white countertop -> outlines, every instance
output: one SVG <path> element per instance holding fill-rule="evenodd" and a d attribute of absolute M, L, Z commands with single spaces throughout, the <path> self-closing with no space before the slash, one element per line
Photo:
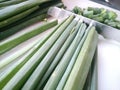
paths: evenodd
<path fill-rule="evenodd" d="M 101 37 L 99 37 L 98 48 L 98 61 L 97 59 L 98 63 L 98 90 L 120 90 L 120 44 L 114 41 L 105 39 Z"/>

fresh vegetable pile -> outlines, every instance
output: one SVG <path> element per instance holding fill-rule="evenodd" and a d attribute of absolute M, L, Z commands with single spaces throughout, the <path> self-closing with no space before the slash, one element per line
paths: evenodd
<path fill-rule="evenodd" d="M 117 14 L 115 12 L 102 8 L 98 8 L 90 7 L 83 9 L 81 9 L 81 8 L 77 6 L 73 8 L 73 12 L 77 14 L 82 15 L 88 18 L 93 19 L 102 23 L 106 24 L 115 28 L 120 29 L 120 21 L 115 18 L 117 18 Z"/>
<path fill-rule="evenodd" d="M 26 47 L 23 47 L 0 60 L 0 90 L 57 90 L 82 90 L 86 85 L 87 79 L 90 72 L 93 58 L 96 50 L 98 37 L 97 38 L 97 33 L 94 26 L 92 24 L 88 25 L 78 18 L 73 15 L 70 16 L 58 24 L 58 20 L 54 19 L 41 22 L 39 26 L 32 28 L 29 30 L 12 38 L 9 37 L 26 28 L 45 19 L 50 18 L 47 14 L 47 10 L 52 6 L 56 6 L 60 7 L 64 5 L 60 1 L 54 0 L 0 0 L 0 40 L 4 40 L 0 42 L 0 55 L 2 56 L 6 55 L 19 45 L 47 30 L 51 31 L 40 37 L 40 38 L 30 45 L 26 45 Z M 89 85 L 86 86 L 89 88 Z"/>
<path fill-rule="evenodd" d="M 72 15 L 66 19 L 56 26 L 52 32 L 42 39 L 33 45 L 26 53 L 26 54 L 22 56 L 22 58 L 14 63 L 10 64 L 12 60 L 9 61 L 9 59 L 4 61 L 0 64 L 0 70 L 1 68 L 0 75 L 0 90 L 52 90 L 82 90 L 85 84 L 88 73 L 96 50 L 98 37 L 97 33 L 94 26 L 92 24 L 88 25 L 87 25 L 83 22 L 79 18 Z M 57 21 L 55 20 L 56 21 L 47 22 L 43 24 L 37 29 L 32 32 L 28 32 L 26 36 L 26 34 L 15 39 L 18 42 L 12 47 L 8 47 L 11 46 L 6 44 L 11 44 L 11 42 L 13 43 L 14 41 L 11 41 L 5 44 L 9 49 L 6 50 L 4 47 L 1 47 L 1 54 L 2 54 L 12 48 L 24 41 L 36 35 L 42 31 L 43 31 L 50 28 L 55 25 L 56 25 Z M 8 68 L 4 68 L 8 63 L 9 67 Z M 14 57 L 13 61 L 17 60 Z M 28 36 L 30 37 L 25 37 Z M 22 39 L 25 38 L 24 40 Z"/>

